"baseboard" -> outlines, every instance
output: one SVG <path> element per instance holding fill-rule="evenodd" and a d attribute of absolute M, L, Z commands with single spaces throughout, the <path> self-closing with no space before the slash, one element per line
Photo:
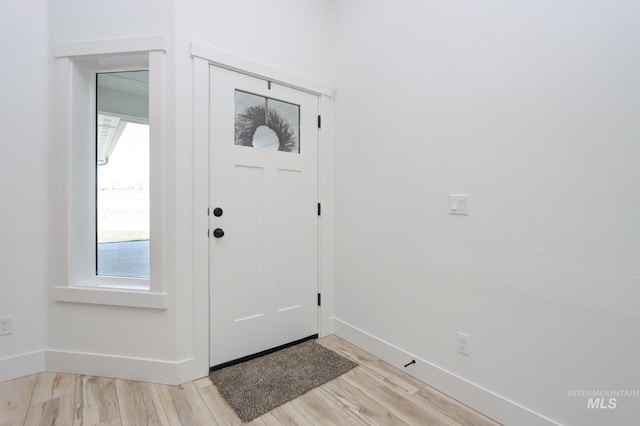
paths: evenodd
<path fill-rule="evenodd" d="M 334 318 L 334 330 L 335 334 L 394 366 L 399 368 L 411 375 L 481 413 L 505 425 L 552 426 L 559 426 L 560 424 L 517 403 L 495 393 L 477 384 L 471 382 L 427 361 L 370 334 L 339 319 Z M 402 368 L 407 361 L 413 359 L 417 360 L 415 364 L 406 369 Z"/>
<path fill-rule="evenodd" d="M 45 351 L 41 350 L 12 356 L 0 359 L 0 382 L 15 379 L 44 371 L 45 361 Z"/>
<path fill-rule="evenodd" d="M 170 361 L 89 353 L 73 352 L 67 351 L 47 350 L 44 365 L 46 371 L 97 376 L 174 385 L 178 385 L 199 377 L 191 377 L 193 358 L 177 361 Z"/>

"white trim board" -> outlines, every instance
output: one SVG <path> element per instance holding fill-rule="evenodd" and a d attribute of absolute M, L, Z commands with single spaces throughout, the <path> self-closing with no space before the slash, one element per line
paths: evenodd
<path fill-rule="evenodd" d="M 53 46 L 53 54 L 54 58 L 81 56 L 111 54 L 116 54 L 138 52 L 163 51 L 167 51 L 167 38 L 163 35 L 155 35 L 151 36 L 115 39 L 86 41 L 78 42 L 58 43 Z"/>
<path fill-rule="evenodd" d="M 157 293 L 146 291 L 129 291 L 110 288 L 71 287 L 65 286 L 57 286 L 53 288 L 54 300 L 59 302 L 82 303 L 145 308 L 154 309 L 167 309 L 168 303 L 168 297 L 166 292 Z"/>
<path fill-rule="evenodd" d="M 326 336 L 333 333 L 334 286 L 335 274 L 335 248 L 334 231 L 335 227 L 334 190 L 335 186 L 334 167 L 335 152 L 334 148 L 332 99 L 327 96 L 319 95 L 319 113 L 322 118 L 322 126 L 319 132 L 319 146 L 318 150 L 319 168 L 319 201 L 322 205 L 318 225 L 319 244 L 318 261 L 318 269 L 319 273 L 318 280 L 318 289 L 321 294 L 322 304 L 319 314 L 319 333 L 320 337 Z"/>
<path fill-rule="evenodd" d="M 332 89 L 328 84 L 309 79 L 303 76 L 283 70 L 261 62 L 249 59 L 197 41 L 193 41 L 191 45 L 191 54 L 192 56 L 204 59 L 215 65 L 283 85 L 318 95 L 332 96 Z"/>
<path fill-rule="evenodd" d="M 479 385 L 466 380 L 444 369 L 391 344 L 339 319 L 334 318 L 334 330 L 335 334 L 420 380 L 477 411 L 505 425 L 553 426 L 561 426 L 559 423 L 489 390 Z M 406 369 L 401 368 L 407 361 L 413 359 L 417 360 L 415 364 Z"/>
<path fill-rule="evenodd" d="M 41 350 L 11 356 L 0 359 L 0 382 L 1 382 L 39 373 L 45 370 L 45 351 Z"/>
<path fill-rule="evenodd" d="M 48 350 L 45 357 L 45 371 L 96 376 L 173 385 L 185 383 L 184 377 L 180 377 L 182 373 L 190 371 L 193 357 L 179 361 L 171 361 L 143 358 L 128 357 L 99 354 L 68 351 Z"/>
<path fill-rule="evenodd" d="M 209 370 L 209 299 L 209 239 L 208 235 L 209 225 L 209 215 L 202 214 L 210 207 L 209 192 L 209 102 L 209 81 L 210 63 L 203 58 L 193 57 L 193 127 L 192 176 L 192 215 L 193 290 L 193 331 L 194 371 L 195 375 L 207 374 Z"/>

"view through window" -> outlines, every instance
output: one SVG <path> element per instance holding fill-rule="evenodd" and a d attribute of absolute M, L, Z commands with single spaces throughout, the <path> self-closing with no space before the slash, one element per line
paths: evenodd
<path fill-rule="evenodd" d="M 96 186 L 96 275 L 135 278 L 150 278 L 150 213 L 149 178 L 148 71 L 124 71 L 120 72 L 101 73 L 97 75 Z"/>

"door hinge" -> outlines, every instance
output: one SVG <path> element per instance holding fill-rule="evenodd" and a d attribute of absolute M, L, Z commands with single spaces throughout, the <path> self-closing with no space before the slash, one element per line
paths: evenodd
<path fill-rule="evenodd" d="M 207 229 L 207 235 L 209 239 L 210 236 L 210 229 Z"/>
<path fill-rule="evenodd" d="M 210 207 L 208 207 L 207 210 L 207 216 L 210 216 Z"/>
<path fill-rule="evenodd" d="M 317 206 L 317 215 L 320 216 L 321 216 L 321 203 L 318 203 Z"/>
<path fill-rule="evenodd" d="M 321 117 L 322 116 L 318 115 L 318 127 L 320 130 L 321 126 Z"/>
<path fill-rule="evenodd" d="M 319 292 L 317 295 L 317 306 L 321 306 L 321 295 Z"/>

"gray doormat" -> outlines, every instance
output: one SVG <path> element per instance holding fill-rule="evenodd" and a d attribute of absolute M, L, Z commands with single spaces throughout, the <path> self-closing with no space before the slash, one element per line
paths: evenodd
<path fill-rule="evenodd" d="M 355 367 L 357 364 L 326 348 L 312 339 L 267 355 L 211 372 L 210 377 L 216 387 L 243 422 L 248 422 L 289 401 L 294 399 L 318 386 L 328 382 Z"/>

